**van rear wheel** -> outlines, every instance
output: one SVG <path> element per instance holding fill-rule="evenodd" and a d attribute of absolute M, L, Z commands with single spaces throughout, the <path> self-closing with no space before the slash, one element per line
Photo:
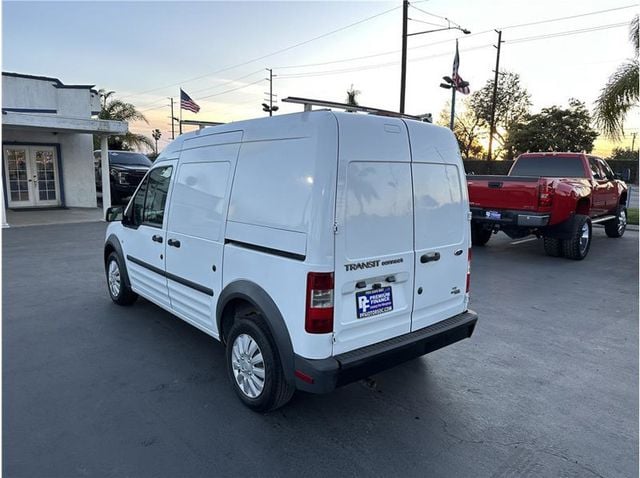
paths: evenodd
<path fill-rule="evenodd" d="M 280 361 L 277 349 L 274 345 L 269 333 L 259 316 L 253 315 L 251 319 L 242 317 L 236 320 L 231 329 L 227 338 L 226 357 L 227 369 L 230 380 L 237 395 L 245 405 L 255 411 L 264 412 L 274 410 L 284 405 L 292 398 L 295 388 L 286 382 Z"/>

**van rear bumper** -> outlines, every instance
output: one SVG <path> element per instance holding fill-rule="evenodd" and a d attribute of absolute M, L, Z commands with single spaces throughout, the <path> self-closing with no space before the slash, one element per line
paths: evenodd
<path fill-rule="evenodd" d="M 477 314 L 471 310 L 422 329 L 375 344 L 329 358 L 317 360 L 295 356 L 295 384 L 297 389 L 313 393 L 327 393 L 338 387 L 372 375 L 412 359 L 426 354 L 471 336 L 477 321 Z"/>

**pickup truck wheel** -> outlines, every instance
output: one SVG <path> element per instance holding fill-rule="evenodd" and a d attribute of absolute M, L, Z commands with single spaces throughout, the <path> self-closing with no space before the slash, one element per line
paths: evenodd
<path fill-rule="evenodd" d="M 230 331 L 227 340 L 226 354 L 228 374 L 233 387 L 237 395 L 246 406 L 255 411 L 262 412 L 270 411 L 283 406 L 290 400 L 296 388 L 286 382 L 277 351 L 268 331 L 258 315 L 251 318 L 237 318 Z"/>
<path fill-rule="evenodd" d="M 477 246 L 484 246 L 488 242 L 491 237 L 492 233 L 492 229 L 484 229 L 481 225 L 472 225 L 471 230 L 472 245 Z"/>
<path fill-rule="evenodd" d="M 115 252 L 111 252 L 106 261 L 106 272 L 109 295 L 116 304 L 125 306 L 133 304 L 137 300 L 138 296 L 130 287 L 126 285 L 123 275 L 123 262 L 119 255 Z"/>
<path fill-rule="evenodd" d="M 583 260 L 587 255 L 590 247 L 592 235 L 592 227 L 590 218 L 585 215 L 576 215 L 574 218 L 574 230 L 570 239 L 563 241 L 563 253 L 565 257 L 575 260 Z"/>
<path fill-rule="evenodd" d="M 620 205 L 616 212 L 616 218 L 612 220 L 605 223 L 605 231 L 608 237 L 614 238 L 618 238 L 622 237 L 626 229 L 627 221 L 627 214 L 626 207 Z"/>
<path fill-rule="evenodd" d="M 561 257 L 563 254 L 563 241 L 560 239 L 545 236 L 543 239 L 544 243 L 544 249 L 546 254 L 553 257 Z"/>

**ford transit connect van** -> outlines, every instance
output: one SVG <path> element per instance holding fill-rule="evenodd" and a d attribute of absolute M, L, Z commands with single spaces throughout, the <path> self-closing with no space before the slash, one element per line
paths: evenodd
<path fill-rule="evenodd" d="M 232 385 L 240 399 L 253 410 L 270 410 L 286 404 L 296 389 L 320 394 L 464 339 L 472 335 L 477 317 L 469 308 L 470 218 L 465 175 L 456 140 L 449 130 L 422 122 L 398 118 L 327 111 L 312 111 L 216 126 L 180 136 L 158 157 L 125 209 L 109 209 L 104 258 L 109 294 L 116 304 L 129 305 L 142 296 L 222 342 L 226 347 L 226 364 Z"/>

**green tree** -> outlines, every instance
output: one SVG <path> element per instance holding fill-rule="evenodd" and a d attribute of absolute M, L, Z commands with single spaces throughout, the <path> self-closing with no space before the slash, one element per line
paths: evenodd
<path fill-rule="evenodd" d="M 614 148 L 611 154 L 608 159 L 611 160 L 638 160 L 640 151 L 636 150 L 632 150 L 629 146 L 628 148 Z"/>
<path fill-rule="evenodd" d="M 472 108 L 468 107 L 468 101 L 465 101 L 461 110 L 460 108 L 454 119 L 454 131 L 462 156 L 464 160 L 479 158 L 483 157 L 485 150 L 479 140 L 487 137 L 487 130 L 483 126 L 483 121 Z M 440 114 L 437 124 L 442 126 L 449 127 L 450 121 L 450 106 L 446 104 Z"/>
<path fill-rule="evenodd" d="M 525 121 L 514 125 L 510 128 L 509 139 L 506 145 L 507 157 L 511 158 L 518 154 L 526 152 L 543 151 L 591 152 L 598 133 L 591 128 L 591 118 L 589 112 L 584 103 L 574 99 L 569 99 L 569 108 L 563 109 L 557 106 L 542 109 L 540 113 L 527 116 Z"/>
<path fill-rule="evenodd" d="M 112 98 L 115 92 L 101 89 L 99 92 L 101 99 L 101 110 L 98 117 L 104 120 L 113 120 L 129 122 L 142 121 L 148 124 L 146 117 L 136 109 L 133 104 L 124 102 L 120 100 Z M 143 135 L 129 132 L 123 135 L 110 136 L 108 142 L 109 149 L 118 150 L 131 150 L 135 148 L 147 147 L 153 150 L 154 146 L 153 140 Z M 100 145 L 100 141 L 98 137 L 94 136 L 94 148 L 99 149 Z"/>
<path fill-rule="evenodd" d="M 594 117 L 596 125 L 605 135 L 614 140 L 619 140 L 624 134 L 623 123 L 629 110 L 638 104 L 639 94 L 639 49 L 640 35 L 639 18 L 636 14 L 630 25 L 629 37 L 634 49 L 634 58 L 625 62 L 611 75 L 596 102 Z"/>
<path fill-rule="evenodd" d="M 518 74 L 511 72 L 500 72 L 498 82 L 495 112 L 495 134 L 494 139 L 498 143 L 494 149 L 499 155 L 501 148 L 505 145 L 511 126 L 521 121 L 528 115 L 531 104 L 530 95 L 522 85 Z M 476 117 L 480 119 L 481 126 L 490 131 L 491 116 L 493 100 L 493 92 L 494 80 L 490 78 L 481 89 L 476 91 L 470 96 L 468 105 Z"/>

